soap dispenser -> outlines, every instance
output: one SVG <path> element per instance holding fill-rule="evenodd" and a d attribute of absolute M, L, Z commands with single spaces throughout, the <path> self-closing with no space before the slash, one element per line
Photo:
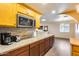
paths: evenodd
<path fill-rule="evenodd" d="M 33 33 L 33 37 L 36 37 L 37 35 L 37 33 L 38 29 L 35 29 Z"/>

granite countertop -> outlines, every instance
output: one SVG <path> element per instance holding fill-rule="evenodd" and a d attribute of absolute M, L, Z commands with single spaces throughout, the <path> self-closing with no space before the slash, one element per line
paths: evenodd
<path fill-rule="evenodd" d="M 9 45 L 0 45 L 0 55 L 3 54 L 7 53 L 7 52 L 12 50 L 15 49 L 19 48 L 23 46 L 28 45 L 39 40 L 41 40 L 45 38 L 53 35 L 54 34 L 41 34 L 43 35 L 39 35 L 36 37 L 31 38 L 22 40 L 18 42 L 14 42 L 13 44 Z"/>
<path fill-rule="evenodd" d="M 76 45 L 79 46 L 79 38 L 77 38 L 73 37 L 75 38 L 70 38 L 70 42 L 72 45 Z"/>

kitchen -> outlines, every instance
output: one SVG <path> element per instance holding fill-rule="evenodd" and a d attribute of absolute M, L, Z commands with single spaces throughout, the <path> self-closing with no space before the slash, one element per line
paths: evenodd
<path fill-rule="evenodd" d="M 79 33 L 78 14 L 79 11 L 78 8 L 72 8 L 75 7 L 79 7 L 79 4 L 73 3 L 67 4 L 69 3 L 45 3 L 47 4 L 43 3 L 0 3 L 0 55 L 3 56 L 79 56 L 78 50 L 79 48 L 79 44 L 78 37 Z M 66 53 L 64 53 L 60 51 L 65 51 L 66 49 Z M 54 50 L 57 49 L 59 50 Z M 59 52 L 54 52 L 57 51 Z"/>

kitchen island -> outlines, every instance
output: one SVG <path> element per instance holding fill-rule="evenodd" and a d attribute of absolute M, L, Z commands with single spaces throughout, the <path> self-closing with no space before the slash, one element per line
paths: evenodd
<path fill-rule="evenodd" d="M 71 50 L 71 55 L 74 56 L 79 56 L 79 38 L 70 38 Z"/>
<path fill-rule="evenodd" d="M 38 56 L 43 55 L 51 48 L 52 48 L 54 41 L 54 35 L 52 34 L 41 34 L 43 35 L 38 35 L 38 36 L 27 39 L 22 40 L 18 42 L 14 42 L 13 44 L 9 45 L 0 45 L 0 55 L 5 56 Z"/>

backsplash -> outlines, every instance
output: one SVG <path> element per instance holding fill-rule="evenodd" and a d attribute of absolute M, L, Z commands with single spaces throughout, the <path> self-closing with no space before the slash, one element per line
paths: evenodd
<path fill-rule="evenodd" d="M 0 32 L 5 32 L 16 33 L 26 32 L 30 31 L 28 32 L 33 32 L 34 29 L 32 28 L 0 28 Z"/>

